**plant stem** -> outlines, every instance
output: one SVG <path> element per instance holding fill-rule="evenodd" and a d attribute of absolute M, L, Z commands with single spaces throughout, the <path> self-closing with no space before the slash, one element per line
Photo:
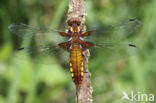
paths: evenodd
<path fill-rule="evenodd" d="M 88 69 L 88 62 L 89 54 L 89 50 L 85 50 L 83 53 L 83 58 L 84 68 L 84 72 L 83 79 L 82 83 L 80 87 L 76 87 L 77 103 L 92 103 L 92 95 L 93 89 L 91 85 L 91 79 L 90 81 L 91 75 Z M 80 19 L 82 25 L 81 25 L 83 30 L 81 30 L 85 32 L 85 15 L 84 0 L 70 0 L 69 3 L 68 17 L 67 21 L 68 20 L 72 18 L 76 18 L 75 17 Z"/>

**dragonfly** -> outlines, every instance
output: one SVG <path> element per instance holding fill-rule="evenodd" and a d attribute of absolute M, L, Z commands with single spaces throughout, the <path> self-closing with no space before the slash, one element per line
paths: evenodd
<path fill-rule="evenodd" d="M 104 28 L 103 26 L 101 29 L 94 29 L 86 31 L 82 31 L 83 24 L 82 24 L 80 19 L 78 18 L 72 18 L 67 21 L 68 26 L 66 32 L 62 31 L 55 30 L 43 27 L 36 26 L 24 24 L 22 23 L 14 23 L 9 25 L 8 29 L 14 34 L 24 39 L 24 40 L 32 38 L 38 38 L 36 39 L 41 41 L 34 47 L 31 47 L 31 45 L 28 45 L 28 47 L 21 47 L 16 50 L 19 51 L 23 51 L 27 50 L 30 52 L 34 52 L 34 54 L 36 54 L 46 52 L 45 54 L 49 54 L 48 55 L 57 49 L 61 48 L 66 51 L 68 51 L 70 55 L 69 58 L 69 62 L 71 75 L 74 82 L 76 86 L 80 86 L 83 80 L 84 70 L 83 55 L 83 51 L 84 51 L 92 47 L 97 49 L 98 48 L 108 49 L 111 48 L 110 51 L 120 51 L 124 50 L 128 48 L 129 50 L 138 51 L 138 47 L 134 44 L 127 42 L 129 43 L 122 43 L 121 41 L 125 40 L 125 38 L 130 35 L 128 35 L 136 30 L 141 26 L 141 22 L 140 21 L 136 19 L 132 19 L 124 20 L 116 24 L 111 25 Z M 110 35 L 114 32 L 116 36 L 114 36 Z M 114 41 L 118 40 L 119 41 L 115 42 Z"/>

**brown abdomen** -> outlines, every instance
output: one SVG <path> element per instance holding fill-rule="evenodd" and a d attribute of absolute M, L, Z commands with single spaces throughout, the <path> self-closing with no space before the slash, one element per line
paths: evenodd
<path fill-rule="evenodd" d="M 82 52 L 80 48 L 75 46 L 75 47 L 72 48 L 70 52 L 70 71 L 72 76 L 73 82 L 74 80 L 75 85 L 80 85 L 83 79 L 83 63 Z"/>

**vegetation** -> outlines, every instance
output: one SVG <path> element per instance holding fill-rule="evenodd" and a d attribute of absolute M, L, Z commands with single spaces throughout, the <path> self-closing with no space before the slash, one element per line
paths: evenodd
<path fill-rule="evenodd" d="M 19 54 L 14 52 L 16 48 L 20 47 L 21 44 L 25 43 L 29 43 L 34 40 L 24 40 L 8 31 L 8 27 L 11 23 L 16 22 L 21 22 L 27 24 L 38 25 L 47 27 L 55 29 L 63 29 L 67 14 L 68 6 L 68 0 L 1 0 L 0 3 L 0 103 L 75 103 L 75 87 L 72 81 L 69 70 L 68 65 L 68 61 L 66 61 L 66 55 L 61 49 L 56 52 L 60 53 L 59 56 L 55 56 L 42 58 L 41 57 L 39 63 L 34 62 L 32 58 L 28 55 Z M 141 52 L 132 56 L 128 56 L 116 55 L 111 50 L 109 55 L 104 51 L 100 49 L 91 49 L 91 55 L 89 63 L 89 69 L 92 74 L 92 85 L 94 89 L 93 96 L 93 101 L 96 103 L 121 103 L 122 91 L 126 91 L 129 95 L 133 91 L 136 93 L 140 92 L 141 93 L 156 94 L 156 87 L 155 89 L 156 82 L 155 77 L 156 79 L 156 62 L 155 64 L 156 58 L 156 36 L 155 21 L 156 15 L 155 10 L 156 4 L 156 0 L 90 0 L 86 0 L 86 4 L 85 4 L 87 16 L 86 19 L 86 24 L 89 26 L 103 27 L 107 25 L 113 24 L 123 20 L 136 18 L 142 22 L 142 26 L 132 34 L 127 36 L 128 39 L 141 48 Z M 22 59 L 19 58 L 22 56 Z M 101 41 L 104 39 L 100 39 Z"/>

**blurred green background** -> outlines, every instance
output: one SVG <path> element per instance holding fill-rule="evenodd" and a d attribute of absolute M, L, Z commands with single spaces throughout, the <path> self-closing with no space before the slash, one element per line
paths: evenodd
<path fill-rule="evenodd" d="M 68 0 L 1 0 L 0 3 L 0 103 L 75 103 L 75 87 L 70 75 L 69 68 L 64 64 L 62 59 L 58 59 L 57 57 L 48 58 L 44 58 L 44 60 L 52 61 L 51 65 L 47 65 L 41 62 L 38 64 L 32 62 L 31 58 L 28 57 L 23 60 L 18 59 L 14 56 L 11 55 L 17 46 L 18 48 L 23 41 L 15 35 L 8 31 L 8 27 L 11 23 L 16 22 L 21 22 L 27 24 L 39 25 L 44 26 L 51 28 L 55 28 L 59 29 L 63 28 L 67 17 L 68 4 Z M 86 19 L 87 25 L 97 24 L 98 26 L 102 26 L 111 24 L 115 23 L 119 21 L 133 18 L 137 18 L 142 22 L 142 26 L 135 32 L 131 38 L 141 49 L 140 53 L 134 56 L 127 58 L 120 58 L 115 61 L 111 61 L 107 60 L 114 57 L 114 55 L 107 55 L 102 51 L 94 50 L 90 51 L 91 55 L 89 63 L 89 69 L 92 75 L 91 77 L 92 83 L 94 90 L 93 95 L 93 99 L 94 103 L 121 103 L 122 91 L 124 91 L 129 94 L 133 91 L 136 93 L 140 92 L 141 93 L 156 94 L 156 87 L 155 89 L 156 81 L 156 48 L 156 31 L 155 27 L 156 23 L 156 0 L 86 0 L 85 4 L 87 15 Z"/>

